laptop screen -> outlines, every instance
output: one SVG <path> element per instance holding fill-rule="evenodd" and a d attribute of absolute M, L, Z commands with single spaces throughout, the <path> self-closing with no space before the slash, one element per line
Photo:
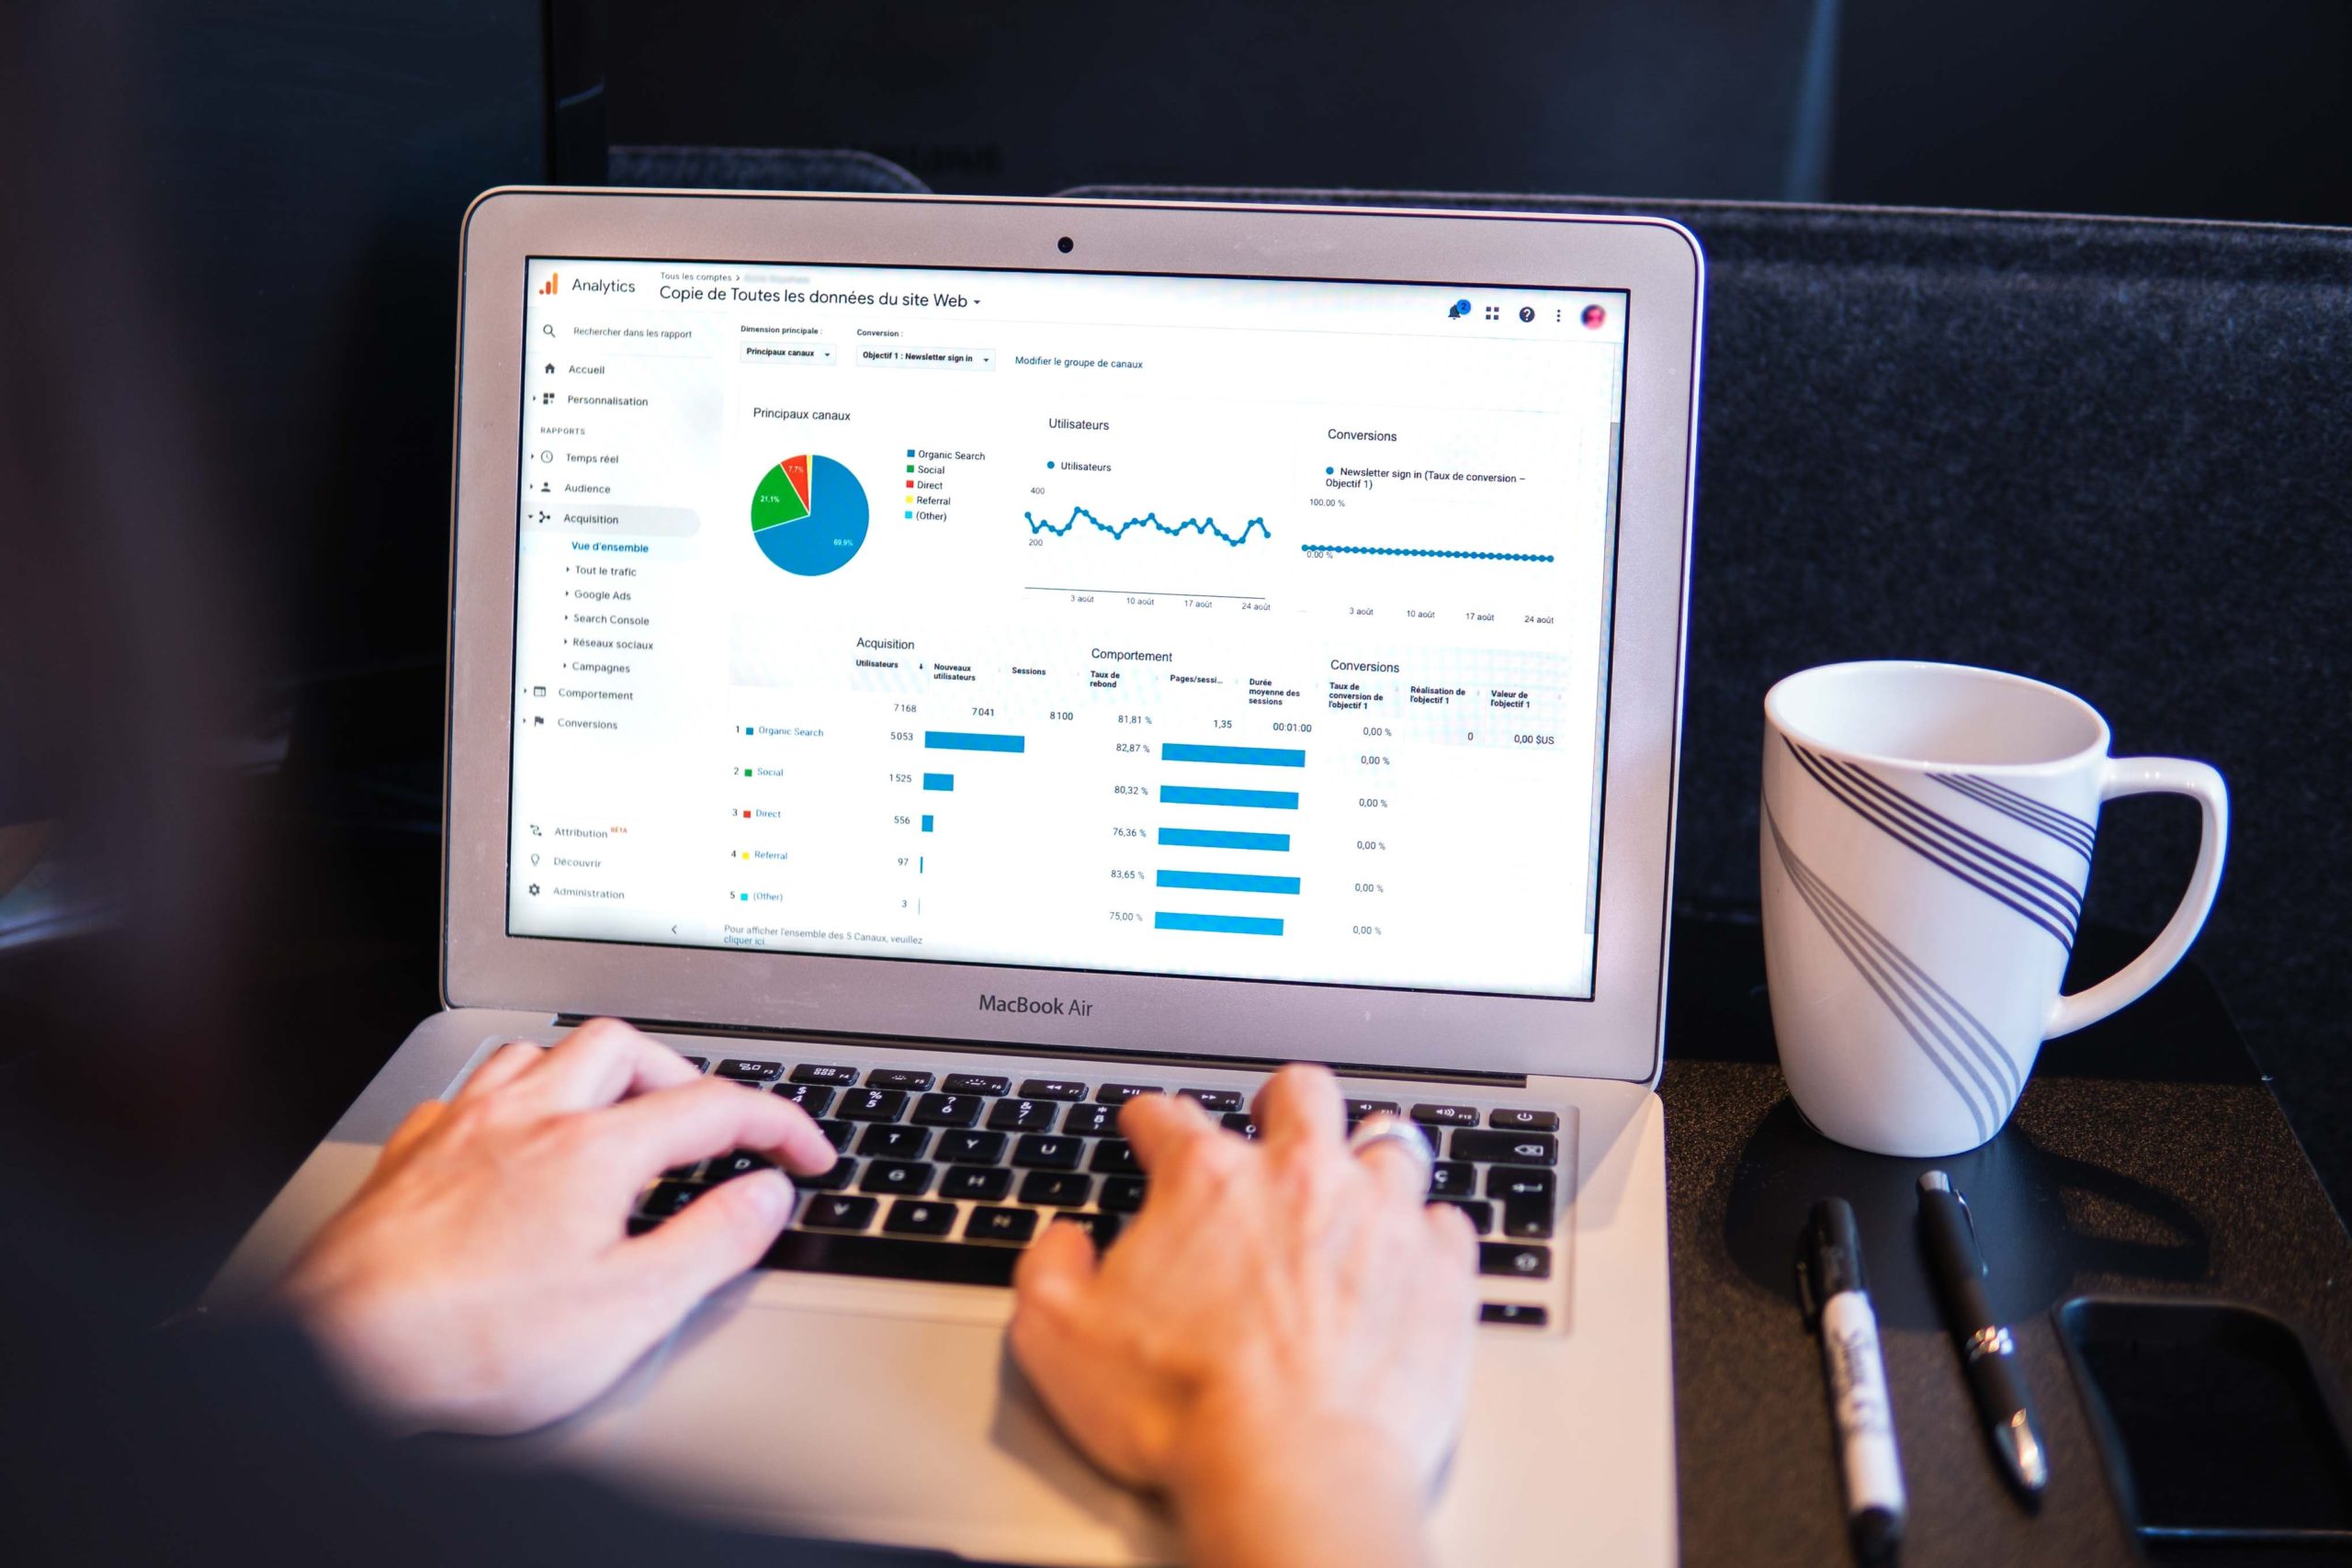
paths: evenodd
<path fill-rule="evenodd" d="M 1591 996 L 1626 297 L 1624 292 L 1260 279 L 537 258 L 527 268 L 507 929 L 514 935 L 1017 966 L 1572 998 Z"/>

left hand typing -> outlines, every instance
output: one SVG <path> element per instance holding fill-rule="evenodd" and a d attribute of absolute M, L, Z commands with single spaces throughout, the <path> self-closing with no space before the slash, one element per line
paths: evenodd
<path fill-rule="evenodd" d="M 625 1226 L 636 1193 L 662 1170 L 740 1147 L 761 1152 L 792 1173 L 820 1173 L 834 1161 L 831 1145 L 798 1107 L 757 1089 L 702 1077 L 675 1053 L 623 1023 L 603 1019 L 583 1025 L 551 1048 L 510 1043 L 486 1060 L 452 1100 L 422 1104 L 392 1133 L 366 1184 L 295 1264 L 280 1292 L 354 1393 L 400 1427 L 485 1432 L 522 1431 L 572 1413 L 604 1392 L 710 1291 L 755 1263 L 788 1219 L 794 1199 L 784 1174 L 763 1170 L 719 1185 L 653 1233 L 631 1239 Z"/>

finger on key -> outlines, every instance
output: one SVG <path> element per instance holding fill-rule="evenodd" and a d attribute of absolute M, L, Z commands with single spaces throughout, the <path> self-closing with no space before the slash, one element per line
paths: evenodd
<path fill-rule="evenodd" d="M 581 1111 L 608 1105 L 627 1097 L 695 1082 L 700 1075 L 676 1053 L 617 1020 L 599 1019 L 582 1025 L 548 1052 L 546 1062 L 521 1088 L 539 1108 L 555 1112 Z"/>
<path fill-rule="evenodd" d="M 1195 1139 L 1223 1135 L 1217 1124 L 1190 1099 L 1162 1094 L 1137 1095 L 1120 1108 L 1116 1124 L 1120 1134 L 1129 1141 L 1136 1159 L 1147 1173 L 1163 1165 L 1177 1148 Z"/>
<path fill-rule="evenodd" d="M 511 1041 L 496 1049 L 476 1068 L 452 1098 L 452 1103 L 463 1103 L 493 1093 L 540 1064 L 547 1048 L 528 1041 Z"/>
<path fill-rule="evenodd" d="M 1385 1191 L 1418 1201 L 1427 1198 L 1435 1156 L 1419 1154 L 1393 1137 L 1383 1137 L 1366 1144 L 1356 1157 Z M 1421 1148 L 1427 1149 L 1426 1137 L 1412 1124 L 1385 1111 L 1366 1119 L 1358 1134 L 1362 1137 L 1383 1126 L 1395 1125 L 1408 1138 L 1422 1137 Z"/>
<path fill-rule="evenodd" d="M 1319 1065 L 1294 1063 L 1278 1070 L 1256 1094 L 1252 1111 L 1265 1144 L 1303 1141 L 1337 1146 L 1340 1143 L 1344 1125 L 1343 1103 L 1333 1074 Z"/>
<path fill-rule="evenodd" d="M 781 1098 L 722 1079 L 700 1077 L 690 1072 L 686 1084 L 639 1095 L 601 1114 L 601 1125 L 612 1141 L 610 1159 L 639 1180 L 669 1168 L 741 1148 L 769 1156 L 790 1171 L 811 1176 L 831 1168 L 836 1156 L 831 1144 L 800 1108 Z"/>

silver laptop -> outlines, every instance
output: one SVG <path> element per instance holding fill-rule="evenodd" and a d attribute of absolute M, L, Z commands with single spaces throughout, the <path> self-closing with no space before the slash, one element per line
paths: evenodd
<path fill-rule="evenodd" d="M 466 216 L 458 382 L 444 921 L 444 998 L 246 1237 L 214 1299 L 261 1288 L 357 1182 L 393 1123 L 509 1037 L 551 1040 L 587 1014 L 633 1019 L 710 1070 L 796 1097 L 844 1151 L 770 1254 L 585 1415 L 527 1441 L 669 1505 L 756 1525 L 1023 1562 L 1120 1563 L 1168 1558 L 1167 1522 L 1065 1446 L 1002 1354 L 1012 1264 L 1046 1220 L 1080 1214 L 1107 1247 L 1147 1195 L 1111 1118 L 1134 1091 L 1192 1091 L 1246 1137 L 1249 1097 L 1273 1064 L 1309 1057 L 1338 1068 L 1354 1116 L 1393 1106 L 1442 1144 L 1436 1198 L 1463 1202 L 1484 1234 L 1476 1392 L 1433 1519 L 1446 1562 L 1669 1562 L 1676 1536 L 1660 1061 L 1703 263 L 1690 234 L 1664 221 L 1400 210 L 500 189 Z M 725 1159 L 649 1188 L 633 1224 L 649 1227 L 730 1168 Z"/>

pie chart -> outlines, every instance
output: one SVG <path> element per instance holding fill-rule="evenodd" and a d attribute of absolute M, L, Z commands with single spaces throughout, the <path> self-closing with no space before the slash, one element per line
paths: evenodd
<path fill-rule="evenodd" d="M 755 542 L 771 563 L 797 576 L 814 577 L 831 574 L 853 559 L 865 540 L 869 518 L 867 497 L 856 478 L 842 464 L 821 455 L 786 457 L 765 472 L 755 490 L 751 507 L 751 525 Z"/>

